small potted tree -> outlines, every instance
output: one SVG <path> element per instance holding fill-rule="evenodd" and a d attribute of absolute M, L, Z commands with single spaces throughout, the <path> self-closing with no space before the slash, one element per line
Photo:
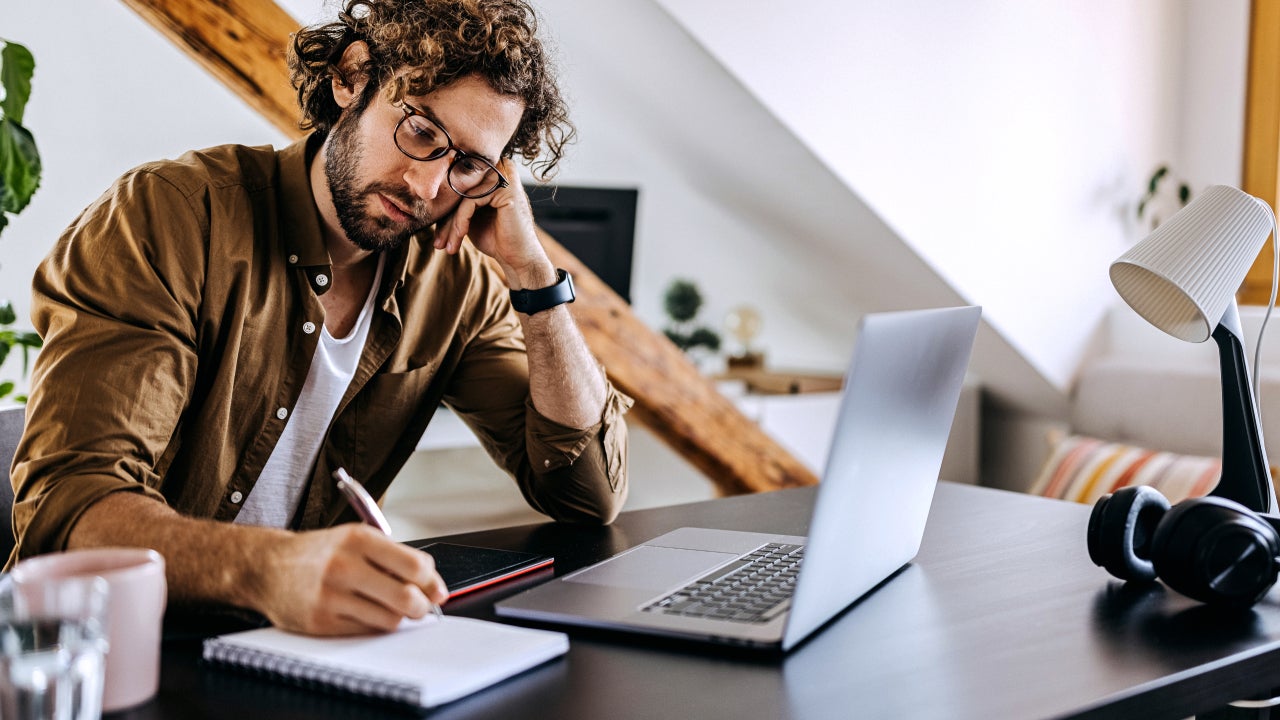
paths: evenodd
<path fill-rule="evenodd" d="M 696 324 L 695 320 L 704 300 L 696 285 L 691 281 L 683 279 L 675 279 L 670 284 L 664 294 L 664 308 L 671 322 L 664 330 L 665 335 L 678 347 L 689 355 L 698 365 L 706 356 L 699 354 L 701 348 L 710 356 L 719 351 L 721 340 L 719 335 L 708 327 Z"/>

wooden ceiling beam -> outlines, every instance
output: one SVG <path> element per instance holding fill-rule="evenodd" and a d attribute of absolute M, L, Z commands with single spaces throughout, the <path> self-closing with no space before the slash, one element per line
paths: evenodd
<path fill-rule="evenodd" d="M 736 494 L 815 484 L 818 478 L 721 394 L 665 336 L 646 327 L 623 300 L 583 264 L 545 233 L 540 234 L 553 262 L 573 273 L 578 300 L 570 307 L 593 353 L 605 365 L 614 384 L 637 401 L 631 414 L 710 479 L 722 494 Z M 121 0 L 289 136 L 299 138 L 297 99 L 288 78 L 286 52 L 291 34 L 299 28 L 295 20 L 272 0 Z"/>
<path fill-rule="evenodd" d="M 297 21 L 274 2 L 259 0 L 121 0 L 127 5 L 284 133 L 294 138 L 301 137 L 297 97 L 288 78 L 286 52 L 291 34 L 299 28 Z"/>

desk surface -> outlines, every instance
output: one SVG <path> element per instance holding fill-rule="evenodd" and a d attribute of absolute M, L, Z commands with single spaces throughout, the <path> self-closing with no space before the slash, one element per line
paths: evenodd
<path fill-rule="evenodd" d="M 784 658 L 743 654 L 742 650 L 707 650 L 680 643 L 574 630 L 568 656 L 432 713 L 431 718 L 845 718 L 1047 718 L 1052 717 L 1183 718 L 1280 683 L 1280 594 L 1275 593 L 1245 614 L 1223 615 L 1156 586 L 1122 587 L 1088 561 L 1084 539 L 1089 507 L 993 490 L 942 483 L 936 496 L 923 548 L 917 560 Z M 677 527 L 693 525 L 805 535 L 813 491 L 802 489 L 625 513 L 609 528 L 579 528 L 545 524 L 454 536 L 454 541 L 554 554 L 561 575 Z M 112 718 L 227 718 L 367 718 L 397 716 L 404 711 L 300 689 L 198 662 L 198 640 L 166 640 L 160 696 L 145 706 Z M 492 619 L 492 603 L 551 575 L 481 592 L 448 605 L 449 613 Z"/>

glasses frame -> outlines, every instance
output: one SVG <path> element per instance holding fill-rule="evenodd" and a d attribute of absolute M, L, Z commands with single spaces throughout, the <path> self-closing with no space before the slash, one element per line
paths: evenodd
<path fill-rule="evenodd" d="M 482 156 L 468 153 L 455 146 L 450 135 L 444 127 L 423 112 L 405 102 L 401 102 L 399 106 L 404 113 L 393 131 L 393 141 L 398 150 L 411 159 L 419 161 L 428 162 L 443 158 L 451 152 L 456 153 L 446 172 L 446 180 L 451 190 L 461 197 L 472 199 L 481 199 L 503 188 L 509 187 L 509 182 L 497 167 Z M 408 151 L 399 142 L 399 132 L 402 126 L 412 116 L 421 117 L 440 131 L 446 139 L 446 145 L 425 156 L 418 156 Z M 457 189 L 452 182 L 452 172 L 457 163 L 465 158 L 482 163 L 490 168 L 498 178 L 498 183 L 492 188 L 480 194 L 468 194 Z"/>

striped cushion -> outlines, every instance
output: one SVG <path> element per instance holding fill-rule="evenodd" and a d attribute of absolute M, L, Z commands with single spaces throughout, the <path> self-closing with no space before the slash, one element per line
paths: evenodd
<path fill-rule="evenodd" d="M 1031 493 L 1093 505 L 1100 496 L 1129 485 L 1148 485 L 1160 490 L 1173 504 L 1189 497 L 1204 496 L 1215 486 L 1221 471 L 1220 458 L 1185 455 L 1104 441 L 1096 438 L 1072 435 L 1050 440 L 1053 446 L 1048 459 L 1032 487 Z"/>

